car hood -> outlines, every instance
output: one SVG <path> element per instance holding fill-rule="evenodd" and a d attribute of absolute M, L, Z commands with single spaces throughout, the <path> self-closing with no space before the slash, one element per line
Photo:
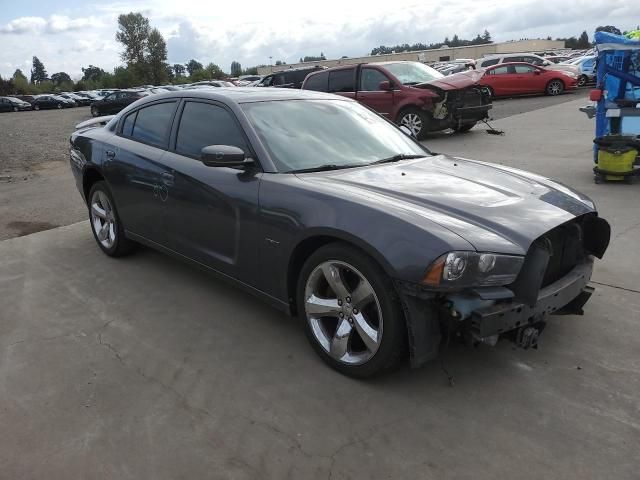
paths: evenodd
<path fill-rule="evenodd" d="M 408 211 L 418 223 L 424 217 L 457 234 L 479 251 L 486 251 L 524 255 L 533 241 L 549 230 L 578 216 L 594 211 L 593 203 L 586 197 L 561 184 L 540 176 L 519 170 L 472 160 L 437 155 L 427 158 L 368 167 L 299 175 L 304 181 L 314 182 L 344 196 L 352 196 L 354 200 L 382 204 L 386 213 L 400 208 L 405 215 Z"/>
<path fill-rule="evenodd" d="M 449 75 L 443 78 L 436 79 L 431 81 L 415 85 L 416 88 L 425 88 L 436 87 L 445 91 L 461 89 L 477 84 L 482 76 L 481 72 L 474 70 L 470 70 Z"/>

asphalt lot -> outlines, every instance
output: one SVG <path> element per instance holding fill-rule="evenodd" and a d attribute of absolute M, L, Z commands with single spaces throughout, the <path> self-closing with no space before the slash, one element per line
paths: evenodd
<path fill-rule="evenodd" d="M 584 316 L 557 317 L 547 326 L 539 351 L 519 351 L 506 342 L 473 350 L 452 344 L 443 359 L 456 381 L 451 388 L 437 363 L 364 382 L 345 378 L 324 366 L 308 345 L 300 325 L 255 299 L 178 262 L 146 249 L 131 257 L 117 260 L 106 258 L 95 245 L 87 221 L 0 242 L 0 470 L 0 479 L 272 478 L 531 479 L 638 479 L 640 434 L 640 263 L 635 253 L 640 225 L 638 185 L 596 185 L 592 183 L 590 153 L 593 124 L 576 109 L 585 102 L 578 99 L 494 122 L 506 135 L 487 135 L 481 126 L 464 135 L 435 135 L 425 143 L 435 151 L 499 162 L 551 176 L 589 193 L 612 224 L 614 241 L 594 274 L 597 290 Z M 81 201 L 70 180 L 62 175 L 38 203 L 61 192 Z M 2 221 L 12 204 L 4 189 L 17 187 L 14 182 L 0 184 Z M 45 183 L 48 173 L 39 172 L 19 185 L 27 192 L 34 181 Z"/>

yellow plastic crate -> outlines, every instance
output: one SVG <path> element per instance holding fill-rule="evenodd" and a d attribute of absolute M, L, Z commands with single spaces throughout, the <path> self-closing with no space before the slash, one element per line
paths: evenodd
<path fill-rule="evenodd" d="M 635 159 L 638 155 L 638 150 L 634 148 L 628 147 L 623 149 L 609 148 L 601 148 L 598 152 L 598 169 L 604 172 L 612 172 L 624 174 L 633 171 Z M 619 175 L 605 175 L 606 180 L 623 180 L 625 176 Z"/>

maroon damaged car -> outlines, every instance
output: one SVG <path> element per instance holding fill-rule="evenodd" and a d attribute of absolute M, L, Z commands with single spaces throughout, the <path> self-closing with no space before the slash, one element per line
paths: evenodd
<path fill-rule="evenodd" d="M 487 118 L 492 105 L 489 90 L 477 83 L 482 76 L 481 72 L 469 71 L 447 76 L 420 62 L 401 61 L 343 66 L 316 72 L 307 76 L 303 84 L 302 89 L 333 93 L 355 99 L 400 125 L 408 127 L 417 139 L 424 138 L 427 132 L 444 130 L 450 128 L 458 132 L 467 132 L 478 122 Z"/>

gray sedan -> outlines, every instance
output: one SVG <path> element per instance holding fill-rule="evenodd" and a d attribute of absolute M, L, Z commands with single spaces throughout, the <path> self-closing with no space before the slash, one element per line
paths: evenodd
<path fill-rule="evenodd" d="M 150 246 L 223 278 L 300 319 L 312 346 L 326 363 L 345 374 L 364 378 L 393 368 L 407 357 L 414 367 L 436 357 L 443 340 L 455 334 L 471 342 L 493 343 L 502 336 L 525 348 L 534 346 L 551 314 L 580 314 L 591 293 L 590 278 L 595 257 L 603 257 L 611 230 L 588 197 L 546 178 L 506 167 L 432 153 L 397 126 L 354 101 L 334 95 L 287 89 L 218 88 L 164 93 L 137 100 L 101 127 L 87 122 L 71 136 L 71 167 L 88 208 L 91 228 L 99 248 L 110 257 L 128 254 L 139 244 Z"/>

